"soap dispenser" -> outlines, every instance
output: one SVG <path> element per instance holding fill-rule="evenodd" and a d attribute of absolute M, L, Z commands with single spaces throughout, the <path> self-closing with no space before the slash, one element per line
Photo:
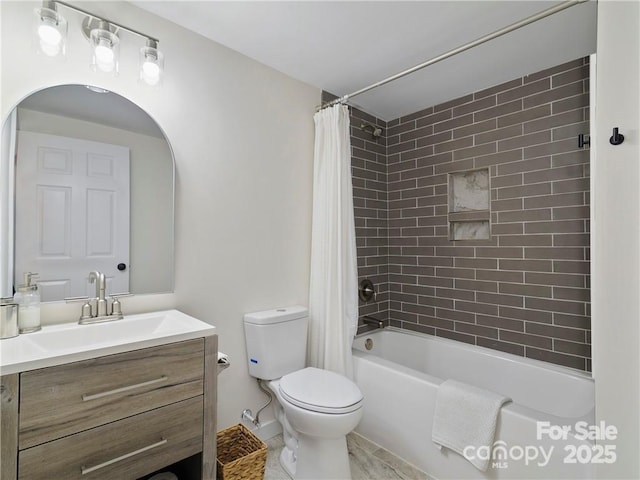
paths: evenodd
<path fill-rule="evenodd" d="M 14 302 L 18 305 L 18 324 L 20 333 L 29 333 L 37 331 L 41 329 L 40 309 L 40 296 L 37 285 L 32 283 L 32 279 L 39 275 L 35 273 L 28 272 L 24 274 L 25 284 L 19 286 L 14 298 Z"/>

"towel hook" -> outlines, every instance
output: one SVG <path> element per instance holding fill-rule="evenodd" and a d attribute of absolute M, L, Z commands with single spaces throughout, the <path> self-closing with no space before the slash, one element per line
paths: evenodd
<path fill-rule="evenodd" d="M 623 135 L 619 133 L 619 131 L 618 127 L 614 127 L 616 128 L 613 128 L 613 134 L 610 138 L 609 140 L 612 145 L 617 145 L 615 146 L 622 144 L 624 140 L 624 136 Z"/>

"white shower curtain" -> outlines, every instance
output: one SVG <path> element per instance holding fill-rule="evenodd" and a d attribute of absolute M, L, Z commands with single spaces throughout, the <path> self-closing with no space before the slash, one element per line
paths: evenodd
<path fill-rule="evenodd" d="M 356 331 L 358 311 L 357 280 L 357 264 L 351 172 L 350 124 L 348 107 L 340 104 L 317 112 L 314 117 L 315 129 L 313 207 L 309 309 L 310 321 L 309 348 L 309 365 L 337 372 L 349 378 L 353 378 L 351 344 Z"/>

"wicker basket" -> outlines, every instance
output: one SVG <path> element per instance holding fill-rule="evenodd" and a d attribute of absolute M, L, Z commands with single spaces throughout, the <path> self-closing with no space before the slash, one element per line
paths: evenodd
<path fill-rule="evenodd" d="M 243 425 L 239 424 L 223 430 L 217 433 L 217 474 L 219 480 L 263 480 L 267 453 L 267 446 Z"/>

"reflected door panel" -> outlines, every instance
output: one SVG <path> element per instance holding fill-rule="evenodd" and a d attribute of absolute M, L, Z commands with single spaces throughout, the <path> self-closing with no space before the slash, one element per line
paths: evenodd
<path fill-rule="evenodd" d="M 117 270 L 118 263 L 129 265 L 130 169 L 129 149 L 125 147 L 58 136 L 21 131 L 18 136 L 16 179 L 17 186 L 16 211 L 15 282 L 22 285 L 24 272 L 37 272 L 42 301 L 53 301 L 75 296 L 95 296 L 95 286 L 88 284 L 88 272 L 95 270 L 105 273 L 109 293 L 129 292 L 129 270 Z"/>

